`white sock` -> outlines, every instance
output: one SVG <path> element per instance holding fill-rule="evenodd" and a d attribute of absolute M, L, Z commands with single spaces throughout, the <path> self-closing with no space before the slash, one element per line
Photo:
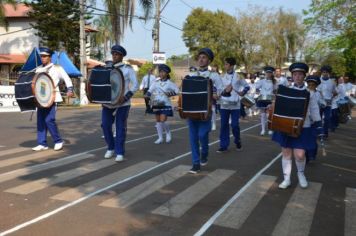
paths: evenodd
<path fill-rule="evenodd" d="M 296 159 L 295 160 L 296 165 L 297 169 L 297 171 L 303 173 L 305 169 L 306 160 L 305 158 L 301 161 L 300 161 Z"/>
<path fill-rule="evenodd" d="M 159 139 L 163 139 L 163 126 L 162 122 L 157 122 L 156 124 L 157 132 Z"/>
<path fill-rule="evenodd" d="M 261 123 L 262 131 L 266 131 L 266 127 L 267 115 L 265 112 L 261 112 Z"/>
<path fill-rule="evenodd" d="M 212 120 L 211 118 L 212 124 L 216 124 L 216 114 L 215 109 L 217 108 L 213 107 L 212 110 Z"/>
<path fill-rule="evenodd" d="M 288 159 L 282 158 L 282 167 L 284 176 L 284 180 L 290 180 L 291 171 L 292 167 L 292 160 Z"/>
<path fill-rule="evenodd" d="M 171 133 L 170 132 L 169 124 L 166 122 L 161 122 L 163 126 L 166 133 L 167 134 Z"/>

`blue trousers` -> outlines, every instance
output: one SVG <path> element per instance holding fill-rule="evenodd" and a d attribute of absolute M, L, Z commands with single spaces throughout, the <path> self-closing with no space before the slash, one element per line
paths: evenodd
<path fill-rule="evenodd" d="M 127 128 L 127 120 L 130 108 L 130 106 L 125 106 L 117 108 L 111 109 L 103 106 L 102 113 L 102 127 L 105 139 L 109 150 L 115 150 L 117 155 L 125 155 L 125 144 Z M 113 135 L 112 126 L 115 120 L 116 128 L 116 138 L 114 139 Z"/>
<path fill-rule="evenodd" d="M 335 130 L 339 125 L 339 110 L 337 107 L 336 109 L 332 109 L 331 111 L 331 115 L 330 128 L 332 131 L 336 131 Z"/>
<path fill-rule="evenodd" d="M 200 157 L 205 160 L 208 156 L 209 146 L 208 147 L 209 141 L 209 133 L 211 129 L 211 121 L 210 119 L 206 121 L 197 121 L 188 119 L 189 133 L 191 147 L 192 153 L 192 161 L 193 165 L 196 164 L 200 164 Z M 200 155 L 200 145 L 202 149 Z"/>
<path fill-rule="evenodd" d="M 323 117 L 324 115 L 323 122 L 324 134 L 327 138 L 329 129 L 331 117 L 331 108 L 332 107 L 328 106 L 324 108 L 321 108 L 321 117 Z"/>
<path fill-rule="evenodd" d="M 58 127 L 57 126 L 55 117 L 56 115 L 56 104 L 53 104 L 51 107 L 47 108 L 38 108 L 37 111 L 37 142 L 39 145 L 48 146 L 47 141 L 47 131 L 49 131 L 51 135 L 54 142 L 55 143 L 59 143 L 63 142 L 58 131 Z"/>
<path fill-rule="evenodd" d="M 226 149 L 227 149 L 230 143 L 230 134 L 229 119 L 231 115 L 231 123 L 232 133 L 234 137 L 234 143 L 236 144 L 240 142 L 240 128 L 239 123 L 240 113 L 240 109 L 231 110 L 227 109 L 221 109 L 220 112 L 221 119 L 220 138 L 220 147 Z"/>

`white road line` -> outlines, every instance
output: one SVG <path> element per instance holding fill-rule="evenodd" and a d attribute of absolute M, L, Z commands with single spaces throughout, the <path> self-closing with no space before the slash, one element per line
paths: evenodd
<path fill-rule="evenodd" d="M 0 174 L 0 183 L 5 181 L 2 179 L 7 175 L 16 176 L 14 178 L 31 173 L 35 173 L 42 170 L 43 169 L 48 169 L 47 164 L 51 168 L 60 166 L 62 165 L 57 163 L 60 162 L 64 162 L 65 164 L 77 161 L 77 160 L 70 161 L 69 159 L 77 158 L 78 156 L 82 156 L 87 155 L 87 157 L 91 157 L 90 153 L 98 151 L 107 148 L 107 146 L 103 147 L 102 147 L 75 154 L 55 160 L 28 167 L 15 170 Z M 153 135 L 146 136 L 126 141 L 126 144 L 129 143 L 135 142 L 157 136 L 157 134 L 153 134 Z M 173 132 L 181 130 L 188 128 L 188 126 L 184 126 L 176 129 L 171 130 L 171 132 Z"/>
<path fill-rule="evenodd" d="M 52 185 L 67 181 L 86 174 L 94 172 L 107 167 L 115 165 L 115 163 L 109 160 L 102 160 L 96 162 L 87 164 L 70 170 L 61 172 L 49 177 L 45 178 L 38 179 L 9 189 L 5 190 L 5 192 L 18 194 L 25 195 L 41 190 Z"/>
<path fill-rule="evenodd" d="M 71 157 L 69 158 L 63 158 L 63 160 L 58 160 L 50 161 L 51 165 L 45 165 L 41 164 L 23 168 L 1 174 L 0 175 L 0 183 L 23 176 L 39 172 L 45 170 L 46 170 L 60 166 L 83 160 L 88 158 L 92 158 L 96 157 L 92 154 L 76 154 L 68 157 Z"/>
<path fill-rule="evenodd" d="M 0 156 L 4 156 L 6 155 L 13 154 L 26 151 L 31 150 L 28 148 L 20 147 L 16 147 L 18 148 L 9 149 L 1 151 L 0 152 Z M 4 147 L 5 146 L 0 146 L 0 147 Z"/>
<path fill-rule="evenodd" d="M 132 188 L 124 192 L 113 198 L 106 200 L 99 205 L 101 206 L 115 208 L 125 208 L 131 205 L 144 198 L 165 186 L 171 183 L 177 179 L 185 175 L 189 166 L 184 165 L 180 165 L 167 171 L 159 175 L 148 180 L 143 183 Z"/>
<path fill-rule="evenodd" d="M 217 211 L 194 235 L 196 236 L 203 235 L 208 229 L 223 212 L 249 187 L 252 183 L 256 181 L 257 178 L 273 164 L 283 155 L 280 153 L 254 176 L 233 196 L 229 199 L 229 201 L 224 204 L 224 206 Z"/>
<path fill-rule="evenodd" d="M 25 155 L 13 158 L 10 158 L 5 160 L 1 160 L 0 163 L 0 168 L 9 166 L 17 164 L 24 162 L 35 160 L 45 157 L 49 157 L 54 156 L 60 154 L 57 152 L 48 150 L 48 151 L 35 152 L 30 154 Z"/>
<path fill-rule="evenodd" d="M 344 235 L 347 236 L 352 236 L 356 235 L 356 188 L 346 188 L 345 207 L 345 224 Z"/>
<path fill-rule="evenodd" d="M 135 176 L 145 170 L 153 167 L 159 163 L 156 162 L 148 161 L 144 161 L 120 170 L 95 180 L 86 183 L 73 188 L 71 188 L 65 191 L 50 197 L 52 199 L 72 202 L 77 200 L 81 198 L 87 194 L 102 188 L 106 186 L 107 184 L 111 185 L 113 181 L 121 181 L 128 178 L 133 175 Z"/>
<path fill-rule="evenodd" d="M 256 206 L 269 189 L 273 184 L 277 178 L 273 176 L 261 175 L 258 179 L 247 188 L 245 192 L 244 192 L 227 208 L 225 212 L 218 217 L 214 224 L 215 225 L 236 229 L 240 228 Z"/>
<path fill-rule="evenodd" d="M 296 188 L 294 192 L 286 206 L 272 234 L 274 236 L 290 236 L 288 235 L 300 236 L 309 235 L 310 229 L 312 223 L 315 210 L 319 196 L 322 184 L 319 183 L 309 182 L 309 185 L 307 189 L 302 189 L 299 187 Z"/>
<path fill-rule="evenodd" d="M 131 180 L 143 175 L 161 167 L 169 164 L 175 161 L 187 156 L 191 154 L 191 152 L 187 152 L 174 158 L 159 164 L 142 172 L 138 174 L 117 182 L 98 190 L 90 193 L 77 200 L 64 205 L 52 211 L 48 212 L 33 219 L 25 222 L 5 231 L 1 232 L 0 236 L 4 236 L 17 231 L 28 226 L 36 223 L 40 221 L 56 214 L 66 209 L 76 205 L 96 195 L 106 191 L 121 184 L 125 183 Z M 241 133 L 245 132 L 256 127 L 260 126 L 260 124 L 256 124 L 241 131 Z M 220 142 L 220 139 L 209 144 L 210 145 L 212 145 Z"/>
<path fill-rule="evenodd" d="M 216 188 L 223 182 L 236 172 L 235 171 L 218 169 L 211 173 L 210 173 L 202 179 L 177 195 L 151 212 L 154 214 L 157 214 L 172 217 L 178 218 L 185 214 L 192 207 Z"/>

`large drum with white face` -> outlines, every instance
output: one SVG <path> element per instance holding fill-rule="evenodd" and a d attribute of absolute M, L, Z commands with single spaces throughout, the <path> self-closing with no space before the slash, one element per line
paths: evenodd
<path fill-rule="evenodd" d="M 52 106 L 55 100 L 55 88 L 53 82 L 51 78 L 48 74 L 43 72 L 41 73 L 29 72 L 31 73 L 25 73 L 21 74 L 19 78 L 15 84 L 15 97 L 20 108 L 21 112 L 32 111 L 36 110 L 36 107 L 47 108 Z"/>
<path fill-rule="evenodd" d="M 105 104 L 114 105 L 119 105 L 124 95 L 124 91 L 125 87 L 124 84 L 124 77 L 120 69 L 114 68 L 110 68 L 99 66 L 94 68 L 91 72 L 87 86 L 87 93 L 89 100 L 93 103 Z"/>

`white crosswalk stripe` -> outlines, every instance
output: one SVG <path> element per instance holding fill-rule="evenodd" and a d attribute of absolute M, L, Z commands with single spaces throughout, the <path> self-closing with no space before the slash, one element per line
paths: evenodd
<path fill-rule="evenodd" d="M 142 172 L 143 171 L 156 165 L 157 165 L 157 162 L 148 161 L 144 161 L 128 167 L 100 178 L 96 180 L 86 183 L 77 187 L 69 189 L 63 192 L 58 194 L 51 197 L 51 199 L 66 201 L 74 201 L 84 196 L 89 193 L 94 192 L 99 189 L 103 188 L 106 186 Z"/>
<path fill-rule="evenodd" d="M 88 164 L 77 168 L 62 172 L 55 175 L 47 178 L 43 178 L 27 183 L 5 190 L 5 192 L 25 195 L 31 193 L 41 190 L 52 185 L 67 181 L 71 179 L 84 175 L 115 164 L 112 160 L 102 160 L 97 162 Z"/>
<path fill-rule="evenodd" d="M 26 151 L 27 151 L 31 150 L 29 148 L 19 147 L 17 148 L 9 149 L 1 151 L 0 152 L 0 156 L 2 156 L 14 154 Z M 2 145 L 1 147 L 3 147 Z"/>
<path fill-rule="evenodd" d="M 345 230 L 344 235 L 347 236 L 355 236 L 356 234 L 356 188 L 346 188 L 345 207 Z"/>
<path fill-rule="evenodd" d="M 232 175 L 236 172 L 235 171 L 229 170 L 224 170 L 218 169 L 211 173 L 210 173 L 201 180 L 194 184 L 159 207 L 152 211 L 153 214 L 156 214 L 173 217 L 177 218 L 180 217 L 194 205 L 202 199 Z"/>
<path fill-rule="evenodd" d="M 286 206 L 278 222 L 273 231 L 272 235 L 277 236 L 288 236 L 290 235 L 299 236 L 309 235 L 309 233 L 320 192 L 322 184 L 319 183 L 309 182 L 309 185 L 307 189 L 302 189 L 298 186 L 294 191 L 294 192 Z"/>
<path fill-rule="evenodd" d="M 0 163 L 0 168 L 9 166 L 17 164 L 35 160 L 40 159 L 46 157 L 50 157 L 56 154 L 58 154 L 58 152 L 57 152 L 49 150 L 46 151 L 36 152 L 29 154 L 13 158 L 10 158 L 5 160 L 1 160 Z"/>
<path fill-rule="evenodd" d="M 239 229 L 253 210 L 257 205 L 262 198 L 273 184 L 277 178 L 272 176 L 261 175 L 252 185 L 248 187 L 248 189 L 244 192 L 225 210 L 223 214 L 218 217 L 214 224 L 217 225 L 230 228 Z"/>
<path fill-rule="evenodd" d="M 190 166 L 180 165 L 176 167 L 165 172 L 164 173 L 152 178 L 137 186 L 121 194 L 116 197 L 109 199 L 101 203 L 100 206 L 110 207 L 115 208 L 125 208 L 133 204 L 149 195 L 167 185 L 186 174 Z"/>

